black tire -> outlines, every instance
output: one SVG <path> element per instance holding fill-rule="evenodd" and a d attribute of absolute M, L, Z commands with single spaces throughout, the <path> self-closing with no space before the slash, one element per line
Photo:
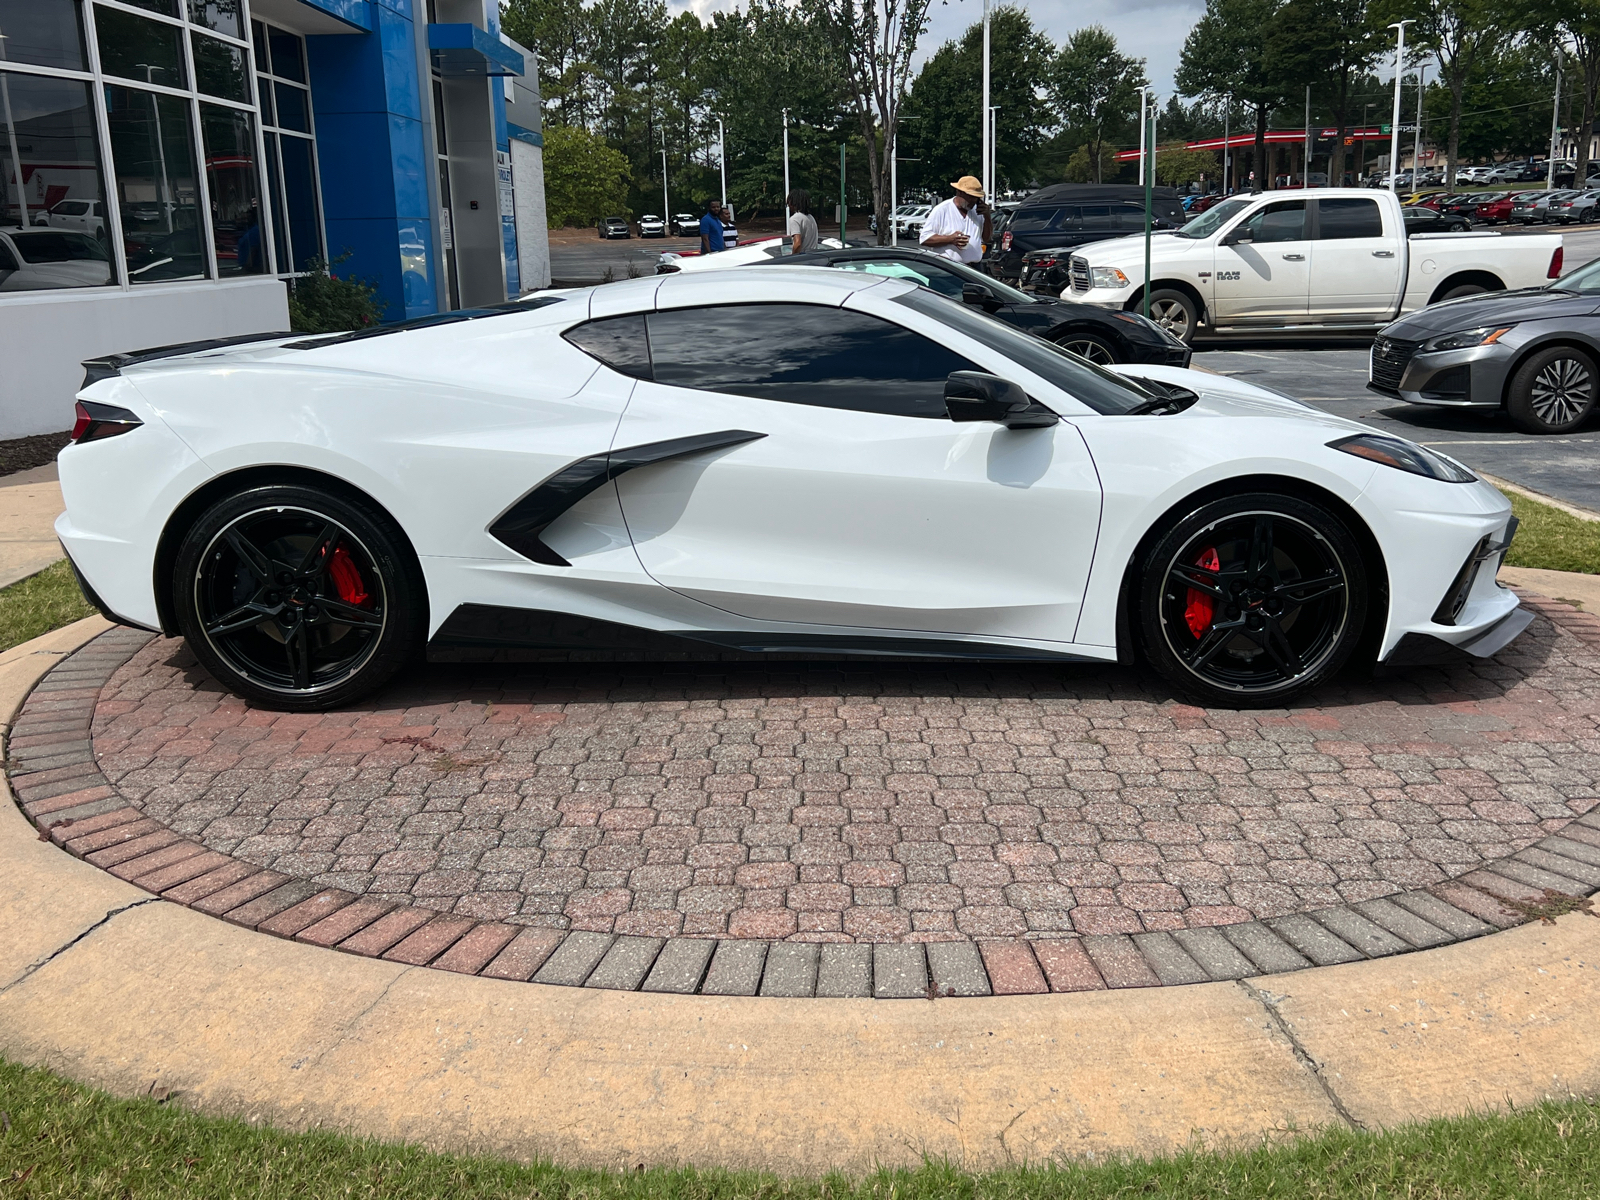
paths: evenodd
<path fill-rule="evenodd" d="M 1104 366 L 1128 361 L 1127 357 L 1117 345 L 1105 336 L 1087 331 L 1070 331 L 1055 337 L 1055 344 L 1061 348 L 1077 354 L 1095 364 Z"/>
<path fill-rule="evenodd" d="M 1575 431 L 1593 414 L 1600 399 L 1600 370 L 1591 356 L 1574 347 L 1556 346 L 1535 353 L 1522 363 L 1513 374 L 1507 389 L 1506 410 L 1512 422 L 1524 432 L 1535 434 L 1560 434 Z"/>
<path fill-rule="evenodd" d="M 1180 691 L 1204 704 L 1228 707 L 1280 706 L 1327 680 L 1343 666 L 1362 639 L 1369 604 L 1366 569 L 1358 543 L 1344 522 L 1324 507 L 1279 493 L 1248 493 L 1208 502 L 1182 519 L 1150 551 L 1141 565 L 1140 620 L 1143 647 L 1149 663 Z"/>
<path fill-rule="evenodd" d="M 1175 289 L 1157 289 L 1150 292 L 1150 318 L 1155 321 L 1187 344 L 1191 344 L 1200 324 L 1200 310 L 1195 300 L 1186 293 Z"/>
<path fill-rule="evenodd" d="M 180 543 L 171 586 L 178 626 L 201 664 L 227 689 L 258 704 L 290 711 L 322 711 L 347 703 L 382 685 L 400 669 L 424 639 L 427 615 L 426 592 L 417 561 L 393 521 L 371 505 L 307 485 L 253 487 L 218 501 L 199 516 Z"/>
<path fill-rule="evenodd" d="M 1441 302 L 1463 297 L 1487 293 L 1489 289 L 1480 284 L 1472 283 L 1457 284 L 1442 294 L 1436 302 Z"/>

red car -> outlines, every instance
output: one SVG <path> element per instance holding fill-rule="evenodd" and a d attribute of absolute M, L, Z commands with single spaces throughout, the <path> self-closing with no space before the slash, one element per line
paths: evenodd
<path fill-rule="evenodd" d="M 1508 221 L 1511 215 L 1513 198 L 1509 192 L 1496 196 L 1486 197 L 1477 205 L 1474 211 L 1475 219 L 1491 225 Z"/>

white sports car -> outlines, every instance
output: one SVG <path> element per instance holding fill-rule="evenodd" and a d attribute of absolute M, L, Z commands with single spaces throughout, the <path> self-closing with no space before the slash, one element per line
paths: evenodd
<path fill-rule="evenodd" d="M 1454 461 L 1245 383 L 1173 367 L 1100 368 L 907 281 L 821 269 L 656 276 L 346 335 L 270 337 L 91 360 L 74 440 L 58 460 L 67 509 L 56 527 L 92 601 L 117 621 L 180 635 L 226 688 L 289 710 L 331 708 L 379 685 L 425 645 L 435 657 L 510 656 L 524 650 L 804 653 L 1149 662 L 1180 690 L 1210 704 L 1282 704 L 1360 655 L 1391 659 L 1419 639 L 1492 654 L 1531 619 L 1494 576 L 1515 524 L 1504 496 Z"/>

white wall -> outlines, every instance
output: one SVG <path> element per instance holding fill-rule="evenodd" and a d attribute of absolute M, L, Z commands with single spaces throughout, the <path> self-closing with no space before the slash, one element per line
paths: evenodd
<path fill-rule="evenodd" d="M 0 439 L 68 430 L 74 422 L 73 403 L 84 377 L 81 361 L 97 356 L 204 339 L 289 330 L 285 283 L 273 277 L 219 282 L 153 285 L 131 289 L 70 289 L 0 293 Z"/>
<path fill-rule="evenodd" d="M 515 137 L 510 142 L 521 288 L 523 292 L 551 286 L 551 276 L 542 149 Z"/>

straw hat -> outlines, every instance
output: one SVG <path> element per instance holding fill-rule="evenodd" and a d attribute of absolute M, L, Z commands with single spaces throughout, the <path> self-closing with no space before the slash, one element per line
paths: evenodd
<path fill-rule="evenodd" d="M 981 199 L 984 195 L 984 189 L 982 184 L 975 176 L 967 175 L 950 184 L 953 189 L 973 197 Z"/>

